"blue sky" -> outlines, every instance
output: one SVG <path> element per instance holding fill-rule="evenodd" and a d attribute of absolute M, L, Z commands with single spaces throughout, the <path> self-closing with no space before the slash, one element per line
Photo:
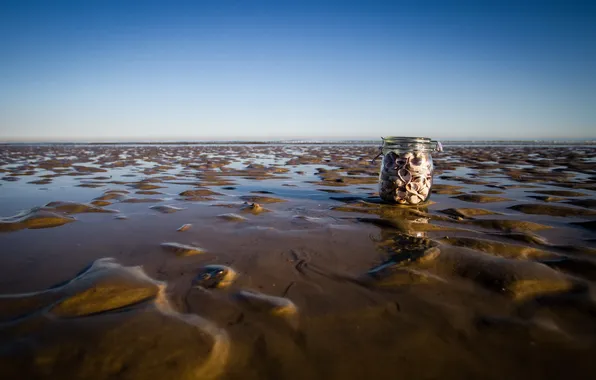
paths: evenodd
<path fill-rule="evenodd" d="M 14 1 L 0 0 L 0 141 L 31 141 L 325 138 L 377 138 L 390 135 L 414 135 L 445 139 L 596 138 L 596 7 L 589 1 L 313 1 L 96 1 Z"/>

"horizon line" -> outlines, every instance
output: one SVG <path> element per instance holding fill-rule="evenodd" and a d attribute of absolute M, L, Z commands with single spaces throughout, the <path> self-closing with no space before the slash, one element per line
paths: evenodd
<path fill-rule="evenodd" d="M 40 144 L 53 145 L 127 145 L 131 144 L 146 145 L 189 145 L 212 144 L 314 144 L 337 143 L 379 143 L 383 140 L 380 138 L 339 138 L 335 139 L 329 138 L 297 138 L 293 139 L 246 139 L 222 140 L 216 139 L 194 140 L 176 139 L 170 140 L 166 139 L 146 140 L 112 140 L 108 139 L 104 140 L 0 140 L 0 145 L 35 145 Z M 596 144 L 596 137 L 591 138 L 528 138 L 506 139 L 500 138 L 478 139 L 435 139 L 443 143 L 514 143 L 518 142 L 523 143 L 587 143 Z"/>

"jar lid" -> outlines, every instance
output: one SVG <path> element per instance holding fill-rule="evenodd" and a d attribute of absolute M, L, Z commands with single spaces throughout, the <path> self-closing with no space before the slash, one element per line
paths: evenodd
<path fill-rule="evenodd" d="M 391 137 L 382 138 L 384 147 L 389 147 L 401 149 L 425 150 L 432 151 L 442 151 L 442 144 L 439 142 L 426 137 L 416 137 L 394 136 L 389 136 Z"/>

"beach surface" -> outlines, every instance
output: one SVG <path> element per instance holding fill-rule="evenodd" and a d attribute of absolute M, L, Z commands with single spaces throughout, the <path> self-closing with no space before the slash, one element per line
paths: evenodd
<path fill-rule="evenodd" d="M 4 145 L 0 150 L 0 371 L 4 379 L 592 379 L 596 369 L 596 232 L 596 146 L 446 146 L 443 153 L 433 153 L 435 172 L 430 202 L 412 207 L 383 204 L 378 195 L 380 161 L 371 162 L 379 147 L 372 145 L 182 145 Z"/>

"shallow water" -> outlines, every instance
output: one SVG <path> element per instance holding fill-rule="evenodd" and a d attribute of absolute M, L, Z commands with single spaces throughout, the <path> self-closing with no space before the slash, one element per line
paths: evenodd
<path fill-rule="evenodd" d="M 568 203 L 576 199 L 596 201 L 596 147 L 484 146 L 454 146 L 435 154 L 434 192 L 429 203 L 415 207 L 384 206 L 376 195 L 379 164 L 370 162 L 378 147 L 369 145 L 109 145 L 4 146 L 0 153 L 0 295 L 0 353 L 0 372 L 21 378 L 108 378 L 139 379 L 160 376 L 164 378 L 281 379 L 328 378 L 590 378 L 595 368 L 591 357 L 596 347 L 596 302 L 594 298 L 596 243 L 593 224 L 596 210 Z M 235 274 L 218 285 L 218 278 L 196 281 L 210 263 L 229 268 Z M 546 201 L 530 197 L 547 195 L 544 191 L 557 193 Z M 48 178 L 48 183 L 29 183 Z M 196 283 L 213 284 L 208 289 Z M 188 339 L 197 330 L 200 337 Z"/>

